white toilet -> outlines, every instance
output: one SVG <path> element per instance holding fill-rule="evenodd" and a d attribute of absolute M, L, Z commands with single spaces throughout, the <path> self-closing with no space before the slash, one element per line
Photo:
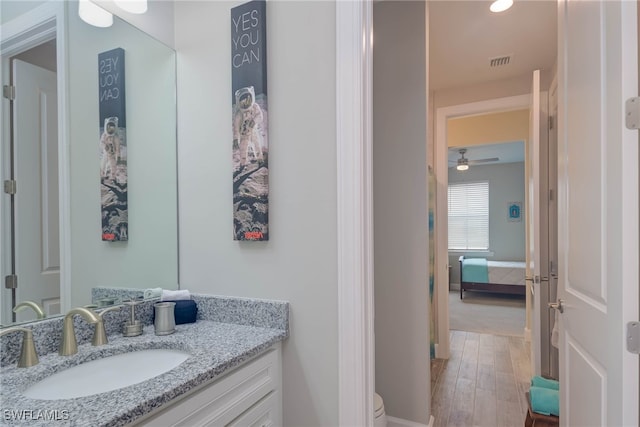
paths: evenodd
<path fill-rule="evenodd" d="M 374 396 L 374 427 L 387 427 L 387 420 L 385 412 L 383 400 L 379 394 L 375 393 Z"/>

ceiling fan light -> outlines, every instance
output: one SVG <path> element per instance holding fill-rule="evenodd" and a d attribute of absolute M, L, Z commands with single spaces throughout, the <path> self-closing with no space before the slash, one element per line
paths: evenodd
<path fill-rule="evenodd" d="M 465 171 L 469 169 L 469 168 L 468 164 L 461 163 L 463 164 L 457 164 L 456 169 L 459 171 Z"/>
<path fill-rule="evenodd" d="M 115 4 L 121 9 L 131 13 L 138 14 L 144 14 L 147 10 L 147 0 L 115 0 Z"/>
<path fill-rule="evenodd" d="M 83 21 L 91 25 L 98 27 L 110 27 L 113 23 L 113 15 L 100 7 L 89 0 L 79 0 L 78 7 L 78 14 Z"/>
<path fill-rule="evenodd" d="M 510 8 L 513 4 L 513 0 L 495 0 L 490 6 L 491 13 L 492 12 L 497 13 L 505 11 Z"/>

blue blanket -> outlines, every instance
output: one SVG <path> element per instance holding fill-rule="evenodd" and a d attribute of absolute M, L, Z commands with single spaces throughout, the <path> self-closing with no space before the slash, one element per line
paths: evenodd
<path fill-rule="evenodd" d="M 488 273 L 487 260 L 484 258 L 465 258 L 462 262 L 462 277 L 464 282 L 488 283 Z"/>

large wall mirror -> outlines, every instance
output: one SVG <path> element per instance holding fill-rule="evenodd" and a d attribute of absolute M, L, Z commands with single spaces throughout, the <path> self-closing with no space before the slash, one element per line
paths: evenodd
<path fill-rule="evenodd" d="M 16 98 L 11 105 L 8 99 L 2 98 L 2 181 L 15 178 L 17 191 L 14 195 L 2 193 L 1 256 L 2 278 L 0 323 L 4 326 L 14 323 L 34 320 L 37 314 L 30 307 L 15 314 L 12 309 L 23 300 L 35 302 L 49 317 L 74 307 L 92 304 L 92 288 L 178 289 L 177 171 L 176 120 L 176 60 L 174 50 L 115 15 L 109 28 L 94 27 L 78 18 L 78 2 L 31 2 L 2 0 L 2 84 L 16 86 Z M 102 241 L 100 160 L 99 86 L 99 54 L 116 48 L 124 49 L 126 84 L 126 157 L 128 176 L 128 242 Z M 32 28 L 38 30 L 53 25 L 53 29 L 45 30 L 36 45 L 15 40 L 28 40 L 29 35 L 18 35 L 15 29 L 39 14 L 34 10 L 56 7 L 56 20 Z M 17 288 L 9 289 L 12 279 L 4 278 L 17 274 Z"/>

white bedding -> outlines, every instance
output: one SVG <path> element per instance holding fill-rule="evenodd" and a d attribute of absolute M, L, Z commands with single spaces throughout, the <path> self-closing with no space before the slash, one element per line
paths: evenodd
<path fill-rule="evenodd" d="M 525 262 L 499 261 L 487 261 L 488 269 L 488 275 L 489 283 L 515 285 L 525 285 Z"/>

